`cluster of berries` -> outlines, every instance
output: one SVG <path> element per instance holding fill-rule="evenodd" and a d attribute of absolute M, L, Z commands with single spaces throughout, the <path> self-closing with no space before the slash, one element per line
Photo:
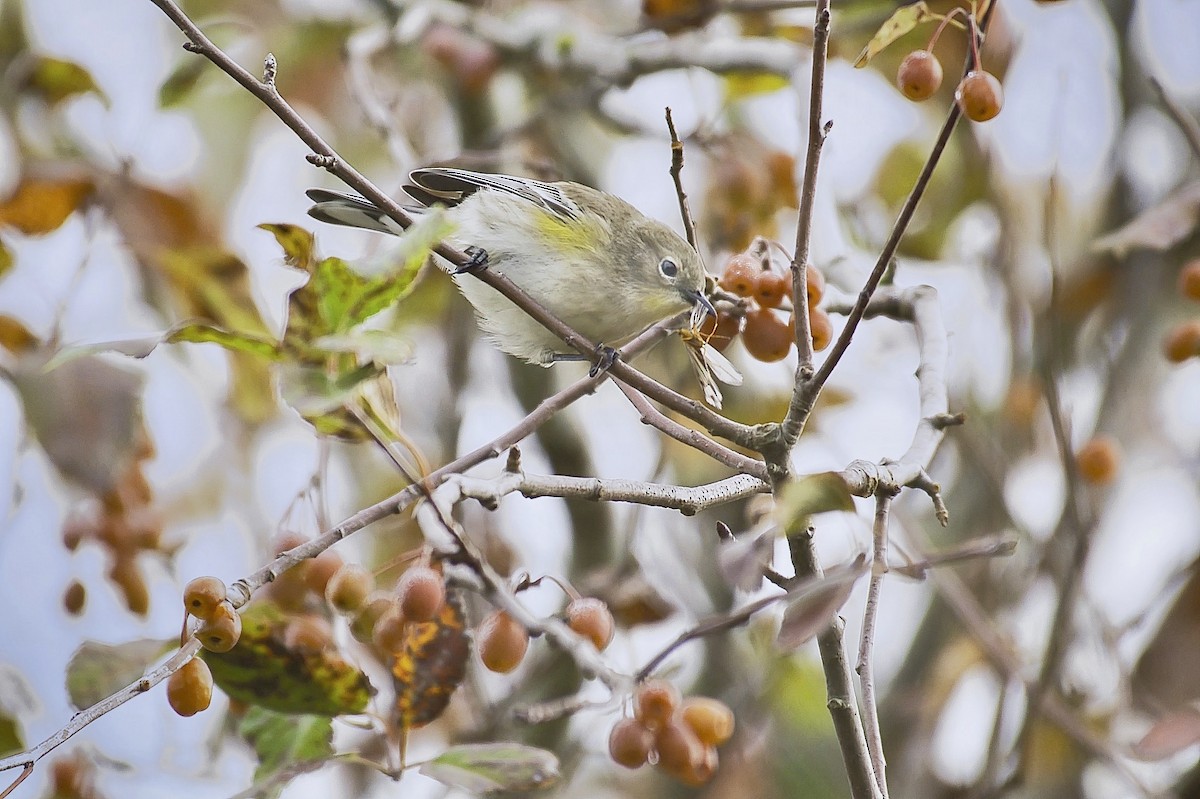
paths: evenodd
<path fill-rule="evenodd" d="M 1178 325 L 1169 331 L 1163 342 L 1163 348 L 1166 358 L 1173 363 L 1181 363 L 1191 358 L 1200 357 L 1200 319 L 1192 319 Z M 1191 261 L 1181 270 L 1178 281 L 1178 293 L 1186 299 L 1200 302 L 1200 258 Z"/>
<path fill-rule="evenodd" d="M 229 602 L 225 584 L 216 577 L 206 576 L 193 579 L 185 587 L 183 601 L 188 615 L 199 620 L 200 624 L 194 634 L 203 648 L 215 652 L 228 652 L 237 644 L 242 632 L 241 617 Z M 190 660 L 170 676 L 167 685 L 168 703 L 179 716 L 189 717 L 208 708 L 211 702 L 213 683 L 211 672 L 204 660 L 197 657 Z M 185 632 L 187 623 L 185 616 Z"/>
<path fill-rule="evenodd" d="M 911 52 L 902 61 L 897 74 L 897 86 L 908 99 L 918 102 L 928 99 L 940 88 L 943 77 L 942 66 L 933 53 L 934 46 L 947 24 L 956 16 L 961 15 L 967 18 L 971 49 L 972 67 L 956 87 L 955 99 L 963 115 L 975 122 L 984 122 L 992 119 L 1000 113 L 1003 103 L 1003 92 L 999 80 L 981 67 L 978 45 L 978 30 L 974 16 L 963 8 L 956 8 L 945 16 L 926 48 Z"/>
<path fill-rule="evenodd" d="M 717 317 L 708 316 L 700 328 L 700 332 L 709 345 L 720 351 L 725 350 L 735 337 L 741 336 L 744 347 L 751 356 L 762 362 L 781 361 L 791 351 L 795 338 L 795 319 L 793 310 L 783 308 L 792 288 L 790 275 L 775 271 L 769 258 L 747 252 L 730 257 L 718 283 L 723 290 L 747 300 L 745 307 L 718 311 Z M 824 294 L 825 282 L 823 274 L 813 265 L 806 270 L 811 338 L 816 351 L 823 350 L 832 340 L 832 326 L 829 316 L 817 306 Z M 786 311 L 786 318 L 780 315 Z"/>
<path fill-rule="evenodd" d="M 522 661 L 528 648 L 530 638 L 527 629 L 504 610 L 495 610 L 479 626 L 475 637 L 481 660 L 489 670 L 499 673 L 508 673 L 514 670 Z M 589 597 L 574 597 L 569 603 L 564 614 L 566 623 L 574 632 L 590 641 L 599 652 L 605 650 L 613 638 L 615 630 L 614 619 L 607 605 L 601 600 Z"/>
<path fill-rule="evenodd" d="M 638 768 L 650 762 L 687 785 L 700 786 L 711 780 L 718 767 L 717 747 L 732 737 L 735 724 L 733 713 L 723 702 L 707 697 L 690 697 L 682 699 L 679 690 L 667 680 L 651 679 L 640 684 L 633 695 L 633 717 L 623 719 L 614 726 L 609 736 L 609 753 L 615 762 L 627 768 Z"/>

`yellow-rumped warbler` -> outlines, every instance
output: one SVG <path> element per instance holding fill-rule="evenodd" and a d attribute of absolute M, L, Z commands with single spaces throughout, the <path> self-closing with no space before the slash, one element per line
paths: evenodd
<path fill-rule="evenodd" d="M 424 168 L 413 171 L 404 190 L 422 206 L 405 208 L 416 215 L 434 205 L 446 205 L 455 228 L 447 240 L 460 248 L 476 248 L 485 252 L 487 267 L 505 275 L 555 316 L 591 341 L 617 347 L 656 322 L 692 307 L 694 324 L 714 309 L 705 294 L 707 276 L 697 251 L 665 225 L 645 216 L 630 204 L 609 194 L 572 182 L 548 183 L 531 179 L 448 168 Z M 581 357 L 558 338 L 488 285 L 467 275 L 454 274 L 455 282 L 479 315 L 481 327 L 501 350 L 541 366 Z M 315 203 L 307 213 L 321 221 L 395 234 L 403 229 L 363 197 L 314 188 L 306 193 Z"/>

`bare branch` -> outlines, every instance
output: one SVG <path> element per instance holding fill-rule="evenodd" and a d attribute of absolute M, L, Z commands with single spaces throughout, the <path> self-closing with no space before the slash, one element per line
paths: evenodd
<path fill-rule="evenodd" d="M 853 799 L 883 799 L 875 780 L 863 728 L 857 708 L 853 687 L 853 680 L 843 644 L 844 624 L 839 616 L 817 639 L 819 651 L 826 680 L 827 704 L 848 776 Z M 797 579 L 810 577 L 820 579 L 824 573 L 817 558 L 812 529 L 785 531 Z"/>
<path fill-rule="evenodd" d="M 719 462 L 764 481 L 768 479 L 768 468 L 763 462 L 738 453 L 706 437 L 698 431 L 686 427 L 667 417 L 652 406 L 638 391 L 620 382 L 618 386 L 640 414 L 643 422 L 652 426 L 671 437 L 708 455 Z"/>
<path fill-rule="evenodd" d="M 861 556 L 857 561 L 832 568 L 827 572 L 794 581 L 786 592 L 762 598 L 726 614 L 704 620 L 684 632 L 650 659 L 638 672 L 634 679 L 640 681 L 649 677 L 668 656 L 685 643 L 734 628 L 746 623 L 754 615 L 766 608 L 781 601 L 794 602 L 819 591 L 827 591 L 834 585 L 850 583 L 861 576 L 864 566 Z"/>
<path fill-rule="evenodd" d="M 798 361 L 791 401 L 781 429 L 784 446 L 789 449 L 798 440 L 805 417 L 799 402 L 802 385 L 811 379 L 813 371 L 813 346 L 808 309 L 807 269 L 810 265 L 811 237 L 820 156 L 830 125 L 822 123 L 825 70 L 827 59 L 831 16 L 828 0 L 818 0 L 814 33 L 809 104 L 808 141 L 804 172 L 800 190 L 796 242 L 791 262 L 793 307 L 797 309 L 794 334 L 798 355 Z"/>
<path fill-rule="evenodd" d="M 486 8 L 441 0 L 421 4 L 420 12 L 427 26 L 436 22 L 459 28 L 485 41 L 514 60 L 532 64 L 539 68 L 583 77 L 603 85 L 627 85 L 641 75 L 678 68 L 700 68 L 719 74 L 743 71 L 788 75 L 802 56 L 800 49 L 792 43 L 772 38 L 714 38 L 695 36 L 679 36 L 658 38 L 610 36 L 591 29 L 585 37 L 567 21 L 560 24 L 547 24 L 544 18 L 516 15 L 502 17 L 488 12 Z M 397 30 L 404 28 L 409 36 L 419 36 L 422 31 L 398 25 Z"/>
<path fill-rule="evenodd" d="M 0 771 L 31 767 L 60 745 L 64 743 L 85 727 L 125 703 L 149 690 L 167 678 L 195 656 L 201 646 L 193 636 L 165 662 L 126 687 L 75 715 L 69 723 L 31 749 L 0 760 Z"/>
<path fill-rule="evenodd" d="M 883 578 L 887 568 L 889 510 L 893 495 L 886 492 L 876 495 L 876 511 L 873 529 L 873 563 L 863 621 L 859 651 L 855 670 L 859 676 L 862 696 L 865 735 L 877 786 L 884 799 L 889 795 L 886 778 L 886 762 L 881 735 L 873 669 L 873 644 Z"/>
<path fill-rule="evenodd" d="M 770 491 L 767 483 L 750 475 L 742 474 L 695 488 L 631 480 L 574 477 L 561 475 L 533 475 L 520 472 L 508 472 L 495 478 L 485 479 L 457 476 L 449 479 L 457 483 L 462 496 L 475 499 L 490 507 L 507 494 L 517 492 L 528 498 L 548 497 L 577 498 L 595 501 L 617 501 L 678 510 L 688 517 L 708 508 Z"/>

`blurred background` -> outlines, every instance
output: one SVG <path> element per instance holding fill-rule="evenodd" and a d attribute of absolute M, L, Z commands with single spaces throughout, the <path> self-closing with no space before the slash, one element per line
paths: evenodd
<path fill-rule="evenodd" d="M 937 568 L 925 581 L 895 575 L 885 582 L 875 651 L 885 751 L 896 796 L 1196 796 L 1196 716 L 1164 732 L 1158 721 L 1200 700 L 1200 359 L 1163 348 L 1200 314 L 1177 286 L 1185 266 L 1200 256 L 1198 158 L 1150 78 L 1194 121 L 1200 111 L 1200 3 L 999 0 L 982 61 L 1004 83 L 1004 109 L 992 122 L 959 124 L 888 276 L 897 286 L 935 286 L 949 336 L 951 410 L 967 414 L 928 469 L 943 490 L 951 524 L 940 528 L 925 494 L 905 492 L 893 508 L 894 564 L 979 539 L 1015 539 L 1015 554 Z M 204 344 L 161 345 L 143 359 L 101 353 L 44 369 L 61 347 L 146 338 L 188 318 L 274 339 L 282 333 L 289 293 L 305 281 L 261 223 L 316 228 L 316 248 L 370 271 L 394 261 L 395 240 L 308 220 L 306 187 L 343 188 L 304 160 L 309 150 L 252 96 L 203 59 L 181 50 L 182 35 L 149 0 L 0 0 L 0 405 L 0 754 L 27 749 L 65 724 L 74 712 L 64 678 L 82 642 L 168 641 L 178 630 L 181 586 L 202 573 L 233 581 L 266 563 L 281 532 L 310 536 L 404 485 L 377 447 L 322 437 L 281 397 L 276 369 L 251 355 Z M 683 176 L 710 273 L 762 235 L 792 250 L 807 128 L 812 7 L 769 0 L 550 2 L 415 0 L 207 0 L 183 4 L 202 30 L 254 74 L 273 52 L 281 94 L 353 165 L 387 191 L 398 191 L 409 169 L 432 163 L 582 182 L 614 193 L 681 231 L 663 109 L 669 106 L 686 149 Z M 409 739 L 409 761 L 426 759 L 459 740 L 517 740 L 552 749 L 564 763 L 555 796 L 848 796 L 814 647 L 781 657 L 770 645 L 778 617 L 767 611 L 747 626 L 679 649 L 665 668 L 685 692 L 716 696 L 733 708 L 739 728 L 710 784 L 688 789 L 651 770 L 623 771 L 606 754 L 612 705 L 532 728 L 512 721 L 511 707 L 574 693 L 607 696 L 541 641 L 514 676 L 488 674 L 475 663 L 444 716 Z M 556 575 L 609 602 L 620 626 L 608 658 L 629 673 L 696 620 L 755 599 L 730 587 L 715 566 L 717 520 L 742 533 L 760 523 L 764 497 L 685 517 L 669 510 L 512 496 L 494 511 L 463 505 L 461 523 L 500 570 Z M 853 61 L 896 6 L 869 0 L 835 1 L 823 115 L 834 123 L 821 160 L 812 251 L 832 304 L 852 300 L 869 272 L 950 106 L 966 50 L 963 32 L 948 28 L 936 48 L 948 79 L 931 100 L 912 104 L 894 86 L 900 59 L 928 42 L 935 24 L 926 22 L 857 69 Z M 389 373 L 401 431 L 433 467 L 496 437 L 587 366 L 529 367 L 489 347 L 450 281 L 431 268 L 398 307 L 371 321 L 398 345 Z M 220 691 L 211 710 L 185 720 L 169 710 L 160 688 L 97 721 L 55 753 L 89 762 L 97 797 L 234 796 L 254 783 L 259 757 L 239 736 Z M 792 457 L 798 475 L 901 455 L 919 422 L 916 341 L 909 326 L 878 319 L 860 327 Z M 610 381 L 521 443 L 528 471 L 700 485 L 729 475 L 727 469 L 649 429 Z M 786 409 L 796 358 L 761 364 L 735 342 L 726 352 L 747 380 L 726 390 L 726 414 L 746 423 L 778 420 Z M 397 784 L 366 769 L 333 764 L 287 783 L 283 796 L 445 796 L 445 785 L 411 772 Z M 357 534 L 336 549 L 387 579 L 394 557 L 422 542 L 411 519 L 397 516 Z M 1025 719 L 1026 686 L 1042 669 L 1048 641 L 1059 672 L 1051 687 L 1100 745 L 1089 747 L 1044 718 Z M 828 565 L 870 550 L 871 506 L 815 518 L 817 548 Z M 1070 480 L 1052 430 L 1057 413 L 1075 451 L 1096 440 L 1112 468 Z M 683 348 L 672 339 L 643 359 L 645 370 L 696 397 Z M 365 731 L 334 722 L 336 751 L 371 751 Z M 543 586 L 520 595 L 540 615 L 561 610 L 562 593 Z M 848 647 L 857 647 L 865 583 L 844 606 Z M 15 795 L 53 795 L 52 768 L 39 768 Z M 1018 672 L 997 661 L 984 639 L 1002 642 Z M 1064 596 L 1066 625 L 1051 631 Z M 1147 750 L 1148 731 L 1170 741 Z"/>

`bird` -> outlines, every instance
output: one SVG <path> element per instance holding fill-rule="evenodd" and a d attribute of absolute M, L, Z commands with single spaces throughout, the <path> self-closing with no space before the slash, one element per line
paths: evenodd
<path fill-rule="evenodd" d="M 667 225 L 652 219 L 614 195 L 572 182 L 545 182 L 528 178 L 443 167 L 429 167 L 413 170 L 403 190 L 418 204 L 404 206 L 415 217 L 443 205 L 454 228 L 446 242 L 474 254 L 489 269 L 505 275 L 540 305 L 590 341 L 608 348 L 622 345 L 653 324 L 691 308 L 694 328 L 706 313 L 716 313 L 704 290 L 711 284 L 698 252 Z M 452 273 L 458 288 L 474 308 L 484 333 L 501 351 L 540 366 L 585 358 L 490 286 L 461 270 Z M 307 213 L 318 221 L 399 235 L 404 229 L 370 201 L 358 195 L 312 188 L 306 194 L 314 203 Z"/>

